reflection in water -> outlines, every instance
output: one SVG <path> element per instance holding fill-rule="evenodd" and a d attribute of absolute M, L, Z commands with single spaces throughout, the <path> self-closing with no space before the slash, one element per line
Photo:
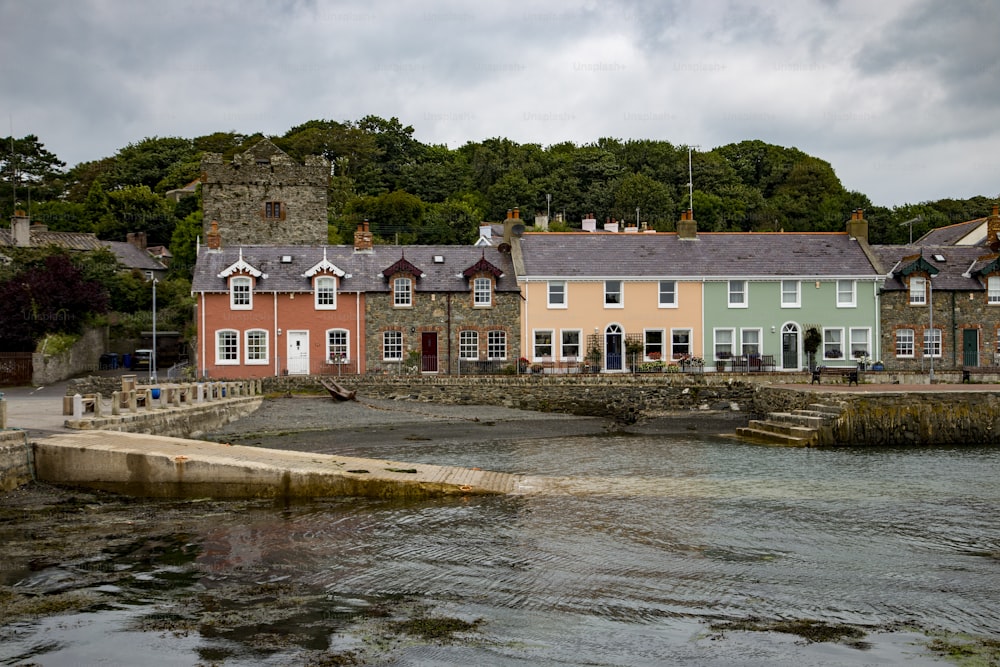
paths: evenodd
<path fill-rule="evenodd" d="M 400 664 L 660 664 L 685 660 L 695 664 L 920 664 L 915 648 L 883 642 L 867 650 L 839 645 L 805 646 L 786 636 L 708 638 L 707 623 L 718 620 L 806 618 L 878 628 L 912 626 L 1000 637 L 1000 611 L 994 601 L 1000 586 L 1000 481 L 995 474 L 1000 458 L 998 448 L 894 450 L 847 449 L 811 450 L 756 447 L 721 438 L 612 436 L 467 444 L 419 442 L 392 451 L 338 452 L 413 462 L 479 467 L 528 474 L 522 495 L 439 500 L 414 503 L 345 499 L 227 513 L 187 525 L 185 543 L 198 547 L 187 570 L 199 575 L 182 586 L 217 605 L 233 587 L 250 585 L 266 596 L 270 587 L 294 583 L 300 593 L 297 612 L 268 622 L 266 633 L 297 632 L 302 646 L 365 648 L 361 638 L 385 601 L 414 600 L 439 615 L 485 620 L 471 639 L 447 644 L 419 642 L 396 649 Z M 235 665 L 287 660 L 289 652 L 239 653 L 232 643 L 250 644 L 265 633 L 263 621 L 239 635 L 201 631 L 200 653 Z M 178 645 L 179 655 L 190 656 L 191 641 Z M 215 613 L 205 602 L 198 614 Z"/>

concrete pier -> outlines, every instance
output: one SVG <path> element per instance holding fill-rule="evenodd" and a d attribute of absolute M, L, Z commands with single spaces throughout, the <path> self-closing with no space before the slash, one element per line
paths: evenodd
<path fill-rule="evenodd" d="M 34 456 L 37 480 L 93 488 L 140 497 L 287 498 L 311 498 L 329 496 L 357 496 L 383 498 L 416 498 L 455 495 L 519 493 L 522 479 L 515 475 L 465 468 L 417 464 L 230 445 L 203 441 L 123 432 L 83 431 L 52 435 L 34 442 Z"/>

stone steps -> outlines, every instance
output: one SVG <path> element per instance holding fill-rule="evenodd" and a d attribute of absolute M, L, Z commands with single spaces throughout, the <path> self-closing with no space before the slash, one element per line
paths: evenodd
<path fill-rule="evenodd" d="M 842 411 L 842 405 L 818 404 L 810 404 L 806 409 L 797 409 L 790 412 L 770 412 L 764 420 L 751 420 L 747 426 L 738 428 L 736 432 L 738 436 L 764 443 L 788 446 L 813 446 L 817 443 L 821 429 L 828 423 L 838 418 Z"/>

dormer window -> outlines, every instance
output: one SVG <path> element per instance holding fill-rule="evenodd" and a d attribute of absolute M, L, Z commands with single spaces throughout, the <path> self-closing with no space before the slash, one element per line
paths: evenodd
<path fill-rule="evenodd" d="M 912 305 L 923 305 L 927 303 L 927 295 L 926 278 L 914 275 L 909 278 L 909 303 Z"/>
<path fill-rule="evenodd" d="M 1000 305 L 1000 276 L 989 276 L 987 279 L 988 304 L 993 305 Z"/>
<path fill-rule="evenodd" d="M 314 281 L 315 308 L 318 310 L 336 310 L 336 293 L 337 284 L 335 278 L 328 276 L 318 276 Z"/>
<path fill-rule="evenodd" d="M 396 277 L 393 282 L 393 303 L 394 307 L 399 307 L 404 308 L 412 307 L 412 280 L 408 277 Z"/>
<path fill-rule="evenodd" d="M 473 285 L 473 306 L 479 308 L 492 307 L 492 297 L 493 281 L 487 277 L 474 278 Z"/>
<path fill-rule="evenodd" d="M 244 276 L 237 276 L 230 279 L 230 305 L 232 310 L 252 310 L 252 279 Z"/>

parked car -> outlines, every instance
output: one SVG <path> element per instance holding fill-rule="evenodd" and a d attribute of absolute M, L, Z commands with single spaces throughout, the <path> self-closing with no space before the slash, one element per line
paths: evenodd
<path fill-rule="evenodd" d="M 138 349 L 133 354 L 131 360 L 131 370 L 150 370 L 152 361 L 152 349 Z"/>

